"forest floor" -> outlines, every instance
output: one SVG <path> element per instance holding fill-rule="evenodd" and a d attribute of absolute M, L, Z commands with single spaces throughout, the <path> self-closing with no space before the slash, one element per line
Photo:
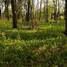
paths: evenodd
<path fill-rule="evenodd" d="M 52 67 L 58 67 L 62 65 L 64 66 L 62 67 L 67 67 L 67 38 L 64 34 L 63 31 L 64 33 L 64 22 L 58 23 L 46 23 L 42 24 L 36 29 L 31 30 L 23 29 L 12 29 L 11 27 L 11 23 L 8 22 L 3 20 L 0 20 L 0 49 L 1 47 L 0 52 L 1 56 L 0 57 L 1 61 L 0 59 L 0 64 L 1 66 L 6 64 L 6 66 L 7 67 L 7 65 L 11 65 L 11 64 L 13 65 L 14 63 L 14 67 L 31 67 L 28 65 L 31 65 L 32 63 L 33 67 L 49 67 L 49 64 Z M 23 62 L 21 63 L 18 62 Z"/>

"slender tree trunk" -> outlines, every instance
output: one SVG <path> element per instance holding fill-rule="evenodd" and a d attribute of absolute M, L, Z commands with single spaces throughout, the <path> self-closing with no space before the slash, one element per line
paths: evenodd
<path fill-rule="evenodd" d="M 12 16 L 13 20 L 13 28 L 17 28 L 17 19 L 16 8 L 16 0 L 11 0 L 12 11 L 13 17 Z"/>
<path fill-rule="evenodd" d="M 64 14 L 65 18 L 65 33 L 67 36 L 67 0 L 65 0 L 65 10 Z"/>
<path fill-rule="evenodd" d="M 18 0 L 17 7 L 18 8 L 17 11 L 17 17 L 19 20 L 22 16 L 22 8 L 23 4 L 22 6 L 22 0 Z"/>
<path fill-rule="evenodd" d="M 36 25 L 35 24 L 35 18 L 34 14 L 35 16 L 34 7 L 34 0 L 32 0 L 32 17 L 31 21 L 32 25 L 32 29 L 34 29 Z"/>
<path fill-rule="evenodd" d="M 36 18 L 39 19 L 39 13 L 38 9 L 39 5 L 39 0 L 37 0 L 37 4 L 36 7 L 37 9 L 35 15 L 36 13 Z"/>
<path fill-rule="evenodd" d="M 46 22 L 48 22 L 48 0 L 46 0 L 46 16 L 45 19 L 46 17 Z"/>
<path fill-rule="evenodd" d="M 5 15 L 8 20 L 9 20 L 9 7 L 8 9 L 9 4 L 9 0 L 5 0 Z"/>
<path fill-rule="evenodd" d="M 0 9 L 0 19 L 1 17 L 1 7 Z"/>
<path fill-rule="evenodd" d="M 40 0 L 40 10 L 39 17 L 39 21 L 41 19 L 42 7 L 42 0 Z"/>
<path fill-rule="evenodd" d="M 43 15 L 45 21 L 46 9 L 45 0 L 44 1 L 44 13 L 43 11 L 44 15 L 44 17 Z"/>
<path fill-rule="evenodd" d="M 54 8 L 54 21 L 57 22 L 57 12 L 58 14 L 57 9 L 57 4 L 58 0 L 53 0 Z"/>
<path fill-rule="evenodd" d="M 57 17 L 59 23 L 60 11 L 60 3 L 59 5 L 60 1 L 58 0 L 58 19 Z"/>
<path fill-rule="evenodd" d="M 27 2 L 28 6 L 26 16 L 26 21 L 28 21 L 29 23 L 30 17 L 30 0 L 28 0 L 28 4 Z"/>

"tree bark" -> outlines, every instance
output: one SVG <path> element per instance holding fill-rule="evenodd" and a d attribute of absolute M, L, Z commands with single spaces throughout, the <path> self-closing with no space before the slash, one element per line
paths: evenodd
<path fill-rule="evenodd" d="M 53 0 L 54 8 L 54 21 L 57 22 L 57 0 Z"/>
<path fill-rule="evenodd" d="M 39 20 L 41 20 L 41 16 L 42 10 L 42 0 L 40 0 L 40 9 L 39 16 Z"/>
<path fill-rule="evenodd" d="M 45 19 L 46 17 L 46 22 L 48 22 L 48 0 L 46 0 L 46 16 Z"/>
<path fill-rule="evenodd" d="M 1 7 L 0 9 L 0 19 L 1 17 Z"/>
<path fill-rule="evenodd" d="M 65 18 L 65 33 L 67 36 L 67 0 L 65 0 L 65 10 L 64 14 Z"/>
<path fill-rule="evenodd" d="M 9 4 L 9 0 L 5 0 L 5 15 L 8 20 L 9 20 L 9 7 L 8 9 Z"/>
<path fill-rule="evenodd" d="M 13 28 L 17 28 L 17 19 L 16 8 L 16 0 L 11 0 L 12 11 L 13 17 L 12 16 L 13 22 Z"/>
<path fill-rule="evenodd" d="M 28 6 L 26 16 L 26 21 L 28 21 L 29 23 L 30 17 L 30 0 L 28 0 L 28 4 L 27 2 Z"/>

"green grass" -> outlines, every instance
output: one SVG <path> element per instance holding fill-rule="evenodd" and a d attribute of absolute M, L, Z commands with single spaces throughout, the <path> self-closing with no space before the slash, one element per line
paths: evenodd
<path fill-rule="evenodd" d="M 5 20 L 0 20 L 0 67 L 9 67 L 7 66 L 12 67 L 50 67 L 48 66 L 53 67 L 58 67 L 60 66 L 67 67 L 67 38 L 64 34 L 63 31 L 64 33 L 64 22 L 58 23 L 47 23 L 41 24 L 38 28 L 33 30 L 21 29 L 12 29 L 11 27 L 11 23 L 6 20 L 4 21 Z"/>

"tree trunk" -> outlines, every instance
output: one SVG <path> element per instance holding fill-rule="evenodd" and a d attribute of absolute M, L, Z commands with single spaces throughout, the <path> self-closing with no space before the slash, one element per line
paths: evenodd
<path fill-rule="evenodd" d="M 16 8 L 16 0 L 11 0 L 12 11 L 13 17 L 12 16 L 13 22 L 13 28 L 17 28 L 17 19 Z"/>
<path fill-rule="evenodd" d="M 48 0 L 46 0 L 46 16 L 45 19 L 46 17 L 46 22 L 48 22 Z"/>
<path fill-rule="evenodd" d="M 30 17 L 30 0 L 28 0 L 28 6 L 26 16 L 26 21 L 28 21 L 29 23 Z"/>
<path fill-rule="evenodd" d="M 44 16 L 44 20 L 47 20 L 45 19 L 46 15 L 45 17 L 46 13 L 46 9 L 45 0 L 44 1 L 44 13 L 43 11 L 44 15 L 43 18 Z"/>
<path fill-rule="evenodd" d="M 57 0 L 53 0 L 54 6 L 54 21 L 57 22 Z"/>
<path fill-rule="evenodd" d="M 5 0 L 5 15 L 8 20 L 9 20 L 9 7 L 8 9 L 9 4 L 9 0 Z"/>
<path fill-rule="evenodd" d="M 0 20 L 1 18 L 1 8 L 0 10 Z"/>
<path fill-rule="evenodd" d="M 59 22 L 60 18 L 60 1 L 58 0 L 58 7 L 57 11 L 58 9 L 57 16 L 57 22 Z"/>
<path fill-rule="evenodd" d="M 65 18 L 65 33 L 67 36 L 67 0 L 65 0 L 65 10 L 64 14 Z"/>
<path fill-rule="evenodd" d="M 40 9 L 39 16 L 39 20 L 41 20 L 41 16 L 42 10 L 42 0 L 40 0 Z"/>

